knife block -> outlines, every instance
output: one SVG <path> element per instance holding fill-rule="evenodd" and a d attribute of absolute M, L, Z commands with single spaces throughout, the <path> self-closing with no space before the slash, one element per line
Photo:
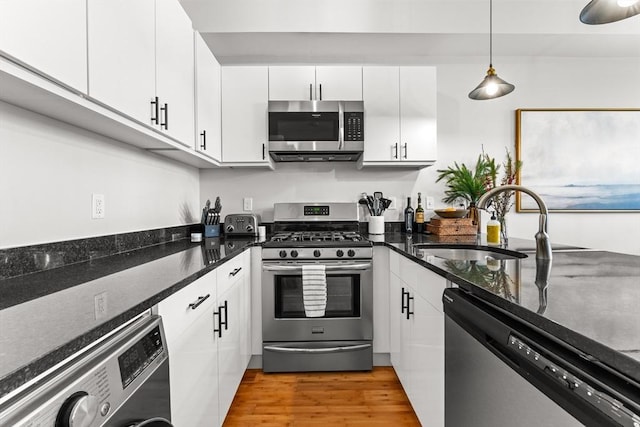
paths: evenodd
<path fill-rule="evenodd" d="M 220 235 L 220 224 L 217 224 L 213 225 L 204 225 L 204 237 L 210 238 L 211 237 L 219 237 Z"/>

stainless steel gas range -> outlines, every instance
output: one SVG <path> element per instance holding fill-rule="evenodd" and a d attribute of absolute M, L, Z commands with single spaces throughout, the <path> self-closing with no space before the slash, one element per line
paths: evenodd
<path fill-rule="evenodd" d="M 271 372 L 372 370 L 373 313 L 372 244 L 358 234 L 358 206 L 354 203 L 276 203 L 274 207 L 274 235 L 263 247 L 262 281 L 263 371 Z M 325 306 L 320 312 L 309 310 L 309 300 L 321 298 Z M 313 291 L 319 290 L 324 296 L 316 297 Z"/>

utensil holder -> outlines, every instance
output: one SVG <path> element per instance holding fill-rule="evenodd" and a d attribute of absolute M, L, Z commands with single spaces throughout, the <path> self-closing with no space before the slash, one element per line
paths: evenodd
<path fill-rule="evenodd" d="M 213 237 L 219 237 L 220 235 L 220 224 L 216 224 L 214 225 L 205 225 L 204 228 L 204 236 L 208 238 Z"/>
<path fill-rule="evenodd" d="M 384 216 L 370 216 L 368 224 L 368 234 L 384 234 L 385 230 L 385 225 Z"/>

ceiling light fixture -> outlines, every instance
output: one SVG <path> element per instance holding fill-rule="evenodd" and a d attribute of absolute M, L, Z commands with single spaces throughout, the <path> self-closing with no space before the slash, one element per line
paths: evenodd
<path fill-rule="evenodd" d="M 586 24 L 602 24 L 614 22 L 640 14 L 640 0 L 592 0 L 584 7 L 580 14 L 580 21 Z"/>
<path fill-rule="evenodd" d="M 509 94 L 515 89 L 515 86 L 505 81 L 498 77 L 492 63 L 492 0 L 490 0 L 490 63 L 488 71 L 487 69 L 487 74 L 481 83 L 473 90 L 469 94 L 469 98 L 476 100 L 484 100 L 496 98 Z"/>

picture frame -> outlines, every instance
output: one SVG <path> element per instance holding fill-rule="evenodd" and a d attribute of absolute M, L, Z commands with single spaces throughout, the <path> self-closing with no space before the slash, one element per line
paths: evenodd
<path fill-rule="evenodd" d="M 517 109 L 516 114 L 516 159 L 524 162 L 517 179 L 517 183 L 532 190 L 541 196 L 550 211 L 559 212 L 640 212 L 640 109 Z M 530 197 L 516 191 L 516 212 L 538 212 L 537 203 Z"/>

